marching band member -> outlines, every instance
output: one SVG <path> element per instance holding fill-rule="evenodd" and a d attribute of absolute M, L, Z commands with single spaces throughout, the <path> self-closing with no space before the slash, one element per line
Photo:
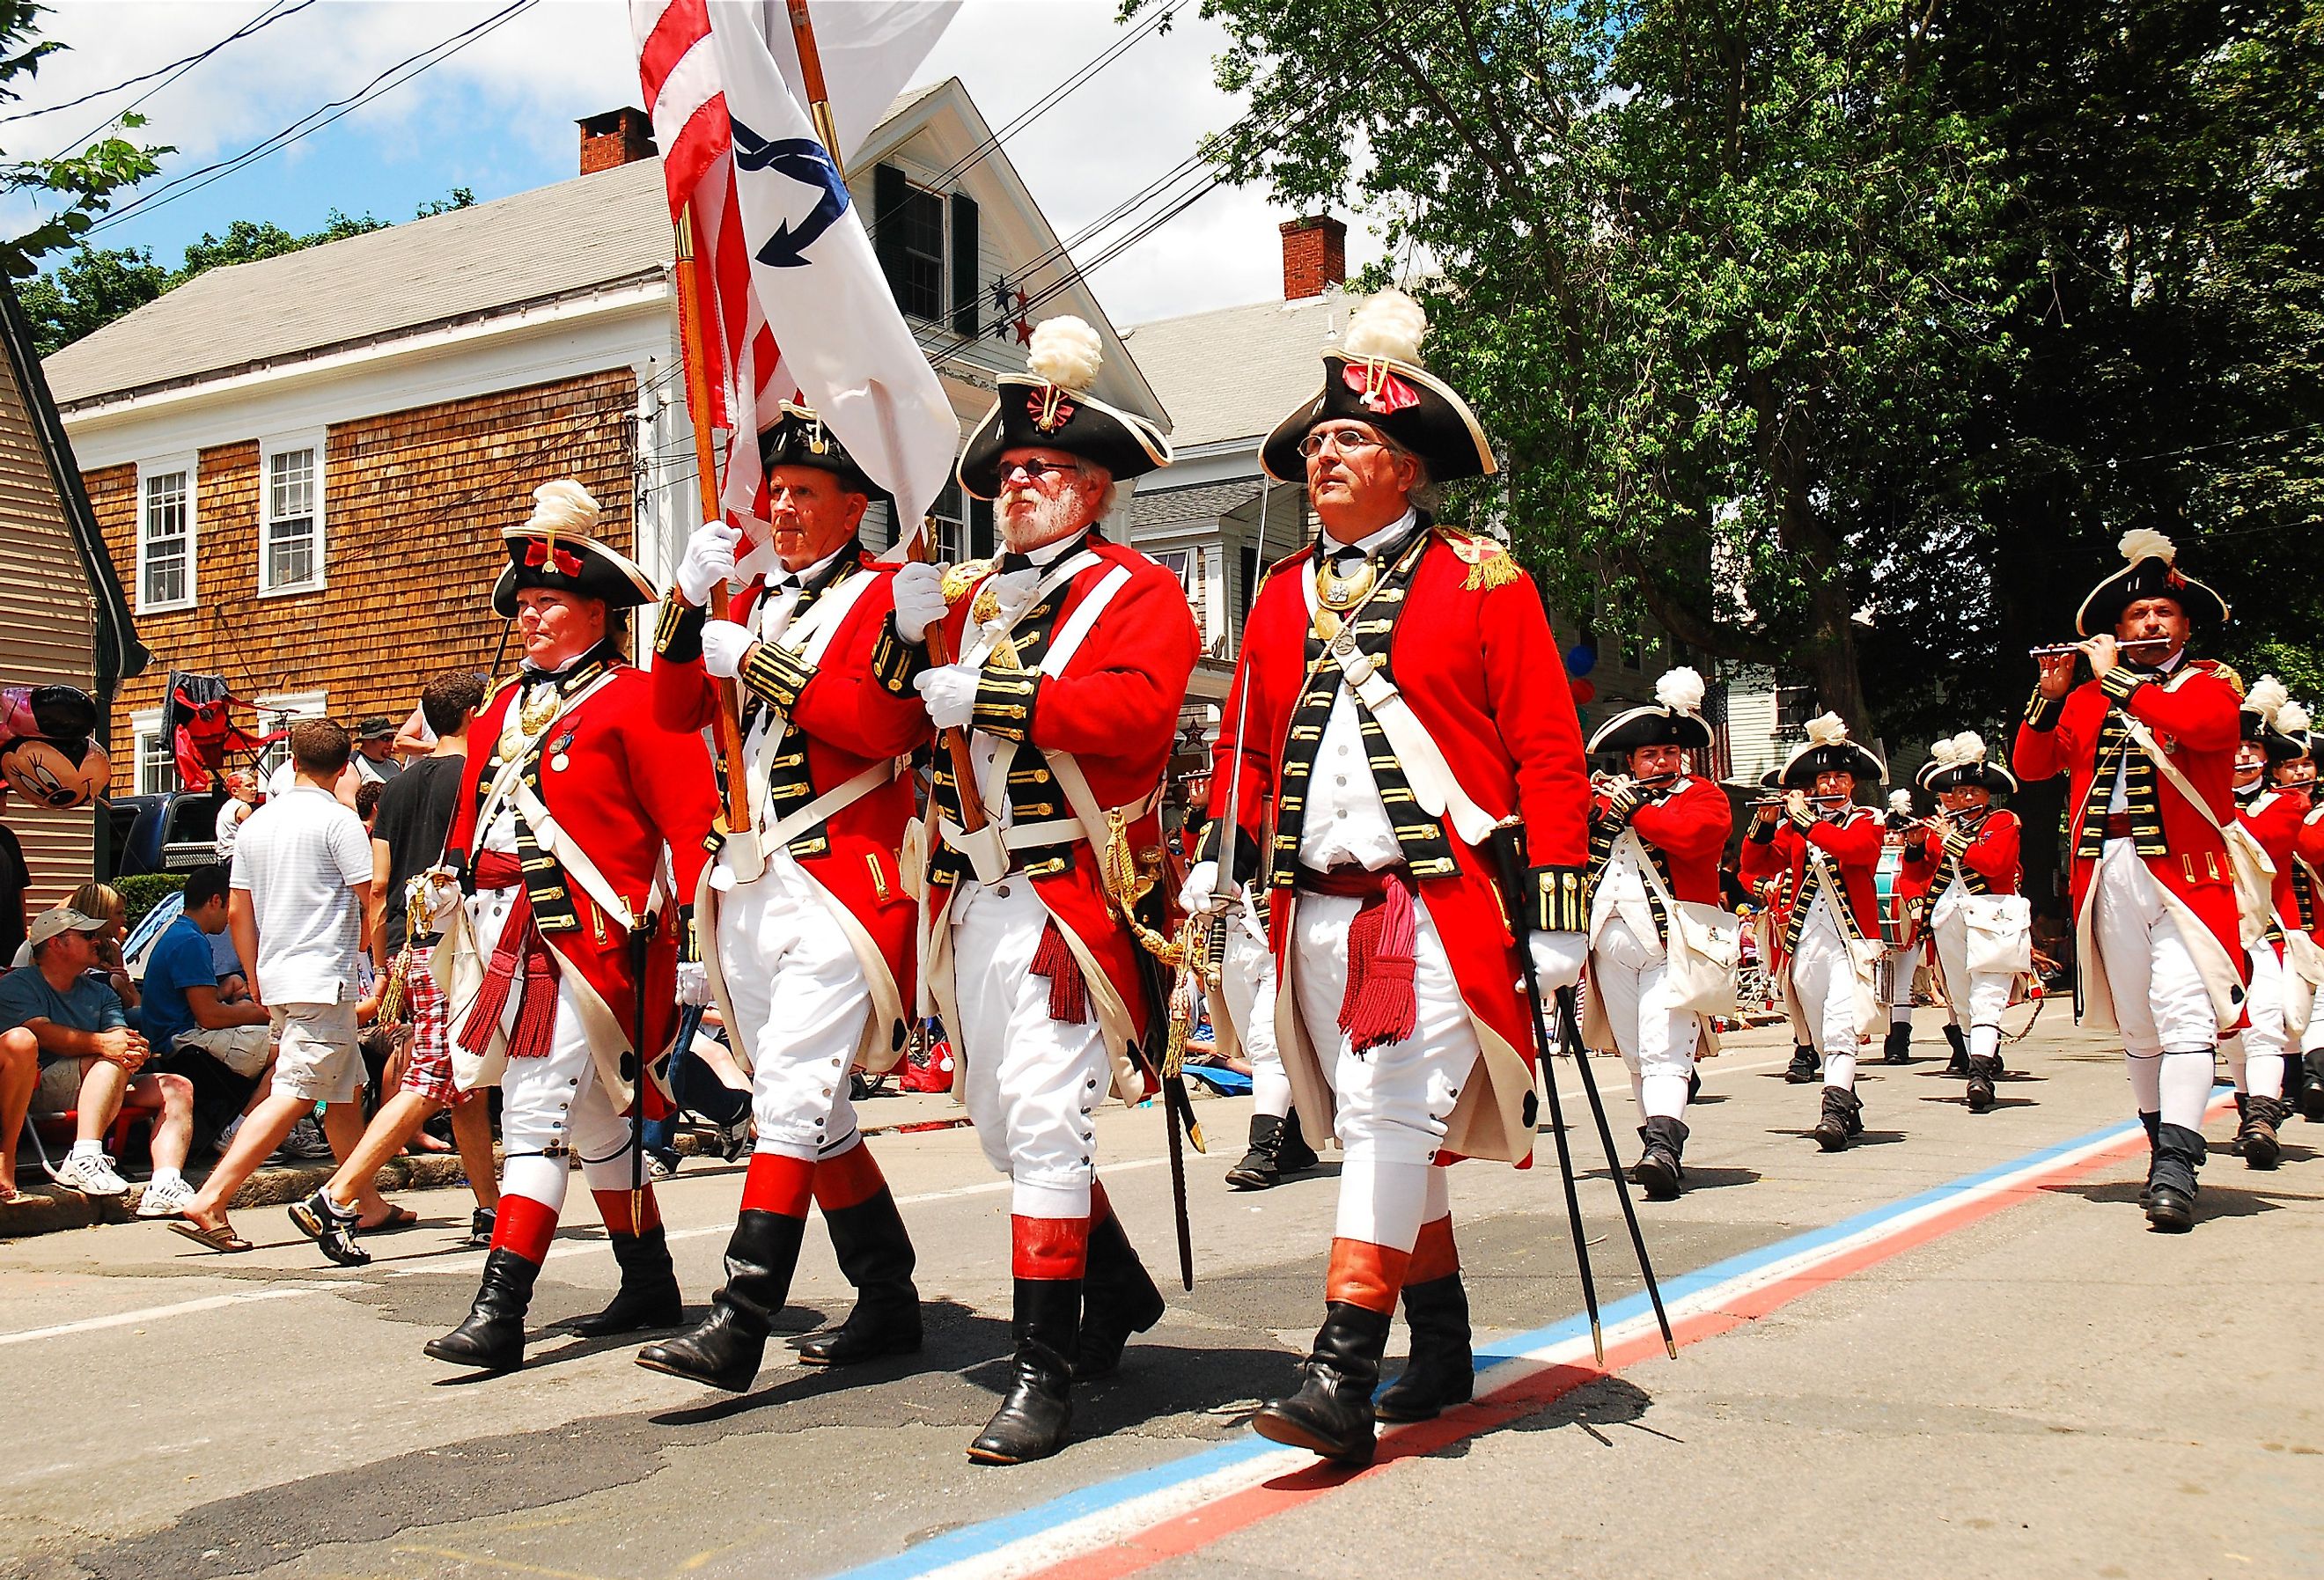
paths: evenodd
<path fill-rule="evenodd" d="M 1883 934 L 1892 939 L 1883 956 L 1880 975 L 1889 1018 L 1884 1046 L 1884 1063 L 1897 1065 L 1911 1063 L 1914 976 L 1926 943 L 1920 930 L 1927 875 L 1911 861 L 1910 852 L 1919 832 L 1910 789 L 1900 786 L 1890 792 L 1885 820 L 1884 850 L 1894 845 L 1900 853 L 1900 862 L 1892 881 Z M 1957 1040 L 1959 1030 L 1949 1027 Z"/>
<path fill-rule="evenodd" d="M 2230 838 L 2247 838 L 2259 846 L 2274 873 L 2266 910 L 2244 916 L 2242 932 L 2249 987 L 2246 1026 L 2220 1044 L 2233 1076 L 2239 1117 L 2236 1148 L 2251 1169 L 2273 1169 L 2281 1157 L 2279 1130 L 2292 1110 L 2284 1096 L 2290 1040 L 2304 1030 L 2313 984 L 2299 984 L 2300 1021 L 2293 1024 L 2292 961 L 2287 957 L 2288 936 L 2301 932 L 2296 850 L 2302 822 L 2310 809 L 2308 790 L 2271 783 L 2279 766 L 2307 757 L 2303 716 L 2295 711 L 2293 722 L 2303 726 L 2299 735 L 2282 729 L 2283 713 L 2293 707 L 2282 682 L 2264 675 L 2247 690 L 2240 709 L 2241 739 L 2236 750 L 2233 787 L 2239 828 Z"/>
<path fill-rule="evenodd" d="M 885 1071 L 903 1054 L 914 998 L 913 904 L 899 870 L 899 851 L 914 808 L 908 755 L 929 736 L 926 715 L 908 688 L 909 653 L 890 633 L 893 571 L 867 554 L 857 534 L 870 503 L 884 496 L 812 410 L 788 404 L 758 438 L 770 500 L 767 530 L 737 560 L 742 534 L 724 521 L 705 524 L 689 542 L 659 622 L 651 692 L 662 725 L 696 733 L 710 725 L 717 707 L 716 679 L 739 679 L 745 705 L 742 754 L 750 827 L 718 834 L 695 902 L 706 974 L 738 1065 L 752 1076 L 755 1142 L 725 1260 L 727 1277 L 705 1322 L 640 1351 L 640 1365 L 731 1391 L 750 1388 L 796 1270 L 810 1202 L 822 1207 L 841 1270 L 860 1295 L 845 1323 L 798 1346 L 807 1364 L 842 1365 L 917 1350 L 922 1339 L 914 1249 L 892 1195 L 859 1129 L 849 1090 L 852 1070 Z M 706 617 L 714 588 L 731 578 L 745 584 L 725 619 Z"/>
<path fill-rule="evenodd" d="M 1159 791 L 1200 639 L 1176 575 L 1099 531 L 1117 484 L 1169 464 L 1169 445 L 1152 425 L 1090 395 L 1101 356 L 1097 333 L 1076 318 L 1057 318 L 1035 329 L 1028 374 L 1002 376 L 996 403 L 968 438 L 957 475 L 969 494 L 997 500 L 1001 558 L 952 568 L 908 567 L 897 576 L 897 633 L 916 648 L 938 626 L 958 661 L 922 669 L 911 681 L 937 730 L 964 731 L 974 790 L 964 801 L 953 756 L 938 752 L 931 817 L 937 829 L 922 909 L 927 982 L 950 1033 L 967 1109 L 990 1164 L 1012 1180 L 1015 1373 L 1004 1402 L 967 1451 L 978 1462 L 1012 1464 L 1054 1455 L 1067 1438 L 1073 1381 L 1115 1371 L 1128 1337 L 1158 1322 L 1165 1304 L 1098 1185 L 1093 1111 L 1108 1092 L 1132 1104 L 1148 1095 L 1165 1009 L 1137 928 L 1160 859 Z"/>
<path fill-rule="evenodd" d="M 1628 777 L 1615 781 L 1593 803 L 1590 833 L 1593 870 L 1585 1044 L 1616 1049 L 1626 1063 L 1639 1111 L 1643 1154 L 1630 1174 L 1652 1200 L 1675 1199 L 1682 1187 L 1686 1111 L 1703 1015 L 1674 1003 L 1670 941 L 1675 905 L 1720 906 L 1719 865 L 1733 821 L 1726 793 L 1715 782 L 1690 774 L 1688 753 L 1710 749 L 1712 731 L 1701 712 L 1704 685 L 1696 670 L 1680 667 L 1663 675 L 1655 685 L 1655 703 L 1628 710 L 1604 725 L 1588 743 L 1589 753 L 1623 753 Z"/>
<path fill-rule="evenodd" d="M 675 867 L 678 894 L 692 894 L 706 857 L 699 839 L 715 804 L 708 755 L 699 737 L 655 722 L 647 673 L 624 662 L 610 629 L 611 614 L 651 601 L 654 585 L 641 569 L 594 538 L 599 506 L 576 482 L 557 481 L 537 489 L 531 520 L 502 532 L 510 560 L 492 592 L 493 609 L 517 624 L 525 668 L 488 700 L 474 724 L 462 790 L 447 837 L 447 865 L 429 873 L 429 911 L 441 935 L 432 967 L 445 995 L 458 1087 L 499 1085 L 505 1159 L 493 1237 L 472 1312 L 456 1329 L 425 1345 L 431 1358 L 495 1372 L 522 1365 L 528 1303 L 564 1199 L 571 1159 L 578 1157 L 621 1266 L 621 1289 L 605 1311 L 569 1326 L 592 1336 L 678 1325 L 684 1310 L 651 1187 L 635 1190 L 636 1117 L 667 1106 L 655 1069 L 675 1031 L 677 966 L 687 919 L 659 878 L 666 859 Z"/>
<path fill-rule="evenodd" d="M 1789 962 L 1783 982 L 1823 1058 L 1822 1107 L 1812 1134 L 1824 1151 L 1840 1151 L 1862 1130 L 1860 1098 L 1853 1091 L 1858 1050 L 1881 1007 L 1868 978 L 1880 946 L 1876 873 L 1883 835 L 1881 816 L 1851 801 L 1859 781 L 1881 782 L 1886 770 L 1872 752 L 1849 740 L 1839 716 L 1829 712 L 1809 722 L 1806 743 L 1793 752 L 1781 771 L 1786 794 L 1780 825 L 1763 820 L 1754 826 L 1741 850 L 1741 870 L 1748 878 L 1785 877 L 1792 905 L 1784 946 Z"/>
<path fill-rule="evenodd" d="M 2292 885 L 2298 924 L 2311 944 L 2324 952 L 2324 804 L 2314 796 L 2318 768 L 2308 710 L 2295 701 L 2278 710 L 2278 726 L 2309 746 L 2305 754 L 2278 766 L 2278 782 L 2309 798 L 2311 808 L 2301 820 L 2295 843 Z M 2319 1013 L 2310 993 L 2307 1021 L 2301 1036 L 2299 1058 L 2286 1060 L 2286 1103 L 2311 1123 L 2324 1122 L 2324 1013 Z"/>
<path fill-rule="evenodd" d="M 1906 847 L 1906 864 L 1916 871 L 1915 886 L 1927 897 L 1922 905 L 1954 1025 L 1968 1030 L 1967 1107 L 1975 1113 L 1990 1111 L 2003 1067 L 2000 1056 L 2001 1020 L 2018 973 L 2031 969 L 2031 906 L 2021 897 L 2020 823 L 2015 813 L 1995 807 L 1994 797 L 2015 792 L 2017 782 L 2008 771 L 1987 760 L 1986 742 L 1971 731 L 1937 742 L 1918 782 L 1938 799 L 1939 814 Z"/>
<path fill-rule="evenodd" d="M 2066 772 L 2083 1023 L 2120 1031 L 2136 1107 L 2153 1146 L 2145 1209 L 2153 1228 L 2171 1233 L 2190 1229 L 2217 1042 L 2243 1019 L 2246 984 L 2234 869 L 2223 827 L 2234 812 L 2231 783 L 2242 687 L 2231 670 L 2187 651 L 2195 630 L 2223 627 L 2230 613 L 2223 597 L 2181 569 L 2169 538 L 2144 528 L 2125 533 L 2119 546 L 2128 565 L 2094 587 L 2077 614 L 2078 647 L 2046 655 L 2011 758 L 2028 781 Z M 2075 665 L 2086 658 L 2094 679 L 2076 685 Z"/>
<path fill-rule="evenodd" d="M 1759 902 L 1760 909 L 1754 919 L 1758 955 L 1766 979 L 1778 985 L 1776 1007 L 1782 1011 L 1793 1039 L 1792 1054 L 1783 1079 L 1788 1084 L 1813 1084 L 1821 1079 L 1821 1065 L 1799 1005 L 1779 988 L 1789 968 L 1783 940 L 1788 935 L 1791 910 L 1788 873 L 1770 873 L 1757 878 L 1740 869 L 1738 854 L 1738 878 Z M 1746 840 L 1760 837 L 1763 829 L 1770 837 L 1783 813 L 1782 766 L 1766 769 L 1757 781 L 1762 794 L 1746 827 Z"/>
<path fill-rule="evenodd" d="M 1231 1186 L 1242 1190 L 1271 1188 L 1287 1175 L 1314 1168 L 1319 1160 L 1299 1127 L 1288 1075 L 1283 1066 L 1275 1025 L 1279 979 L 1267 932 L 1268 895 L 1247 890 L 1235 897 L 1212 924 L 1221 929 L 1219 988 L 1213 1005 L 1213 1020 L 1239 1041 L 1251 1067 L 1253 1104 L 1248 1151 L 1225 1177 Z M 1259 826 L 1266 828 L 1272 820 L 1262 817 Z"/>
<path fill-rule="evenodd" d="M 1225 729 L 1217 743 L 1211 812 L 1247 820 L 1237 843 L 1271 890 L 1281 1053 L 1311 1140 L 1336 1132 L 1344 1156 L 1323 1317 L 1298 1392 L 1258 1412 L 1259 1433 L 1347 1464 L 1371 1460 L 1378 1420 L 1421 1420 L 1471 1397 L 1473 1361 L 1443 1164 L 1461 1155 L 1521 1162 L 1535 1139 L 1534 1029 L 1515 950 L 1531 950 L 1545 990 L 1576 983 L 1585 953 L 1588 784 L 1578 721 L 1557 648 L 1535 587 L 1499 544 L 1434 522 L 1432 485 L 1494 471 L 1492 452 L 1467 404 L 1416 361 L 1426 320 L 1416 301 L 1390 290 L 1364 303 L 1324 359 L 1323 386 L 1268 436 L 1261 459 L 1274 477 L 1305 483 L 1323 529 L 1318 542 L 1276 566 L 1252 605 Z M 1498 818 L 1521 813 L 1533 877 L 1513 940 L 1486 847 Z M 1373 1392 L 1399 1294 L 1414 1333 L 1410 1363 L 1374 1406 Z M 1183 900 L 1200 910 L 1222 883 L 1214 858 L 1192 872 Z M 1269 843 L 1250 820 L 1271 795 L 1276 817 Z"/>

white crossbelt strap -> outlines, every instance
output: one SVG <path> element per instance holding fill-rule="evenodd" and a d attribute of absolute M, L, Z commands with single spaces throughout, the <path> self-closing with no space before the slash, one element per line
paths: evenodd
<path fill-rule="evenodd" d="M 819 666 L 853 605 L 877 578 L 869 573 L 849 577 L 817 600 L 803 617 L 776 634 L 761 638 L 794 653 L 809 666 Z M 772 760 L 789 732 L 788 717 L 764 698 L 759 698 L 765 712 L 750 749 L 748 780 L 752 826 L 762 824 L 766 814 Z M 770 831 L 761 839 L 761 849 L 770 849 L 781 843 Z"/>
<path fill-rule="evenodd" d="M 523 816 L 540 850 L 555 858 L 567 876 L 627 931 L 635 929 L 638 919 L 625 899 L 615 891 L 579 845 L 565 831 L 529 786 L 519 783 L 513 798 L 517 810 Z M 658 872 L 648 908 L 651 911 L 662 891 L 661 874 Z"/>
<path fill-rule="evenodd" d="M 467 855 L 471 862 L 480 851 L 498 815 L 521 781 L 523 767 L 558 723 L 613 679 L 617 670 L 610 670 L 562 702 L 541 729 L 521 736 L 519 747 L 510 752 L 493 782 L 477 814 Z M 512 711 L 521 707 L 521 696 L 511 702 Z"/>
<path fill-rule="evenodd" d="M 1003 620 L 994 622 L 991 631 L 979 627 L 977 638 L 958 661 L 964 664 L 981 667 L 1002 637 L 1009 635 L 1024 614 L 1038 605 L 1052 592 L 1089 566 L 1101 563 L 1099 557 L 1085 548 L 1065 557 L 1041 577 L 1019 607 Z"/>
<path fill-rule="evenodd" d="M 879 760 L 850 779 L 778 820 L 766 832 L 764 838 L 769 850 L 781 847 L 807 829 L 839 813 L 874 790 L 895 780 L 909 765 L 908 756 Z"/>

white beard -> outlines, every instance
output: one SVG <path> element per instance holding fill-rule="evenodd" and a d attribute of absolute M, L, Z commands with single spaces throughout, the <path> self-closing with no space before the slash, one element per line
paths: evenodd
<path fill-rule="evenodd" d="M 1019 521 L 1001 511 L 996 522 L 1002 547 L 1010 552 L 1028 553 L 1077 532 L 1088 524 L 1082 516 L 1080 502 L 1073 498 L 1054 498 L 1034 493 L 1031 496 L 1034 507 L 1029 520 Z M 1001 504 L 1005 507 L 1014 495 L 1005 493 Z"/>

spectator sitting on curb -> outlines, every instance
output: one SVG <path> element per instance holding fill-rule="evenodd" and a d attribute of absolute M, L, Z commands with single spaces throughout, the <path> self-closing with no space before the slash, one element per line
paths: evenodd
<path fill-rule="evenodd" d="M 364 1119 L 358 1098 L 364 1067 L 356 1044 L 357 959 L 372 874 L 370 844 L 355 815 L 332 793 L 351 756 L 348 734 L 333 720 L 315 718 L 294 722 L 290 739 L 298 782 L 247 819 L 238 838 L 230 874 L 229 925 L 256 1001 L 267 1006 L 279 1047 L 271 1092 L 244 1121 L 228 1150 L 171 1228 L 216 1252 L 240 1252 L 251 1245 L 231 1230 L 226 1209 L 244 1183 L 317 1101 L 326 1104 L 324 1128 L 335 1154 L 344 1159 L 360 1140 Z M 373 1228 L 401 1215 L 365 1183 L 362 1188 Z"/>
<path fill-rule="evenodd" d="M 171 1061 L 194 1082 L 198 1095 L 204 1082 L 186 1069 L 186 1056 L 206 1058 L 240 1079 L 229 1089 L 247 1094 L 243 1084 L 261 1076 L 272 1057 L 268 1012 L 246 997 L 229 1003 L 221 993 L 210 938 L 227 929 L 229 870 L 222 863 L 194 869 L 185 883 L 183 912 L 155 943 L 147 958 L 142 1021 L 157 1061 Z"/>
<path fill-rule="evenodd" d="M 129 1028 L 120 999 L 100 976 L 99 938 L 108 923 L 65 906 L 35 918 L 30 934 L 33 962 L 0 978 L 0 1200 L 13 1199 L 16 1149 L 28 1112 L 60 1113 L 77 1109 L 77 1140 L 57 1176 L 61 1183 L 91 1197 L 119 1197 L 129 1188 L 103 1150 L 103 1138 L 127 1099 L 161 1110 L 152 1141 L 154 1173 L 138 1211 L 142 1216 L 162 1217 L 178 1212 L 190 1197 L 181 1175 L 190 1137 L 191 1086 L 180 1076 L 139 1073 L 149 1054 L 145 1039 Z"/>

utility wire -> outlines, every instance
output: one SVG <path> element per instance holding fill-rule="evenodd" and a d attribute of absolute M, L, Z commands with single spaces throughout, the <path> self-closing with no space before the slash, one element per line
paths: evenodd
<path fill-rule="evenodd" d="M 157 77 L 191 68 L 233 42 L 246 37 L 314 4 L 316 0 L 303 0 L 275 15 L 284 0 L 272 0 L 267 10 L 217 42 L 195 53 L 113 85 L 52 106 L 15 111 L 0 116 L 0 125 L 31 118 L 73 107 L 106 97 Z"/>

